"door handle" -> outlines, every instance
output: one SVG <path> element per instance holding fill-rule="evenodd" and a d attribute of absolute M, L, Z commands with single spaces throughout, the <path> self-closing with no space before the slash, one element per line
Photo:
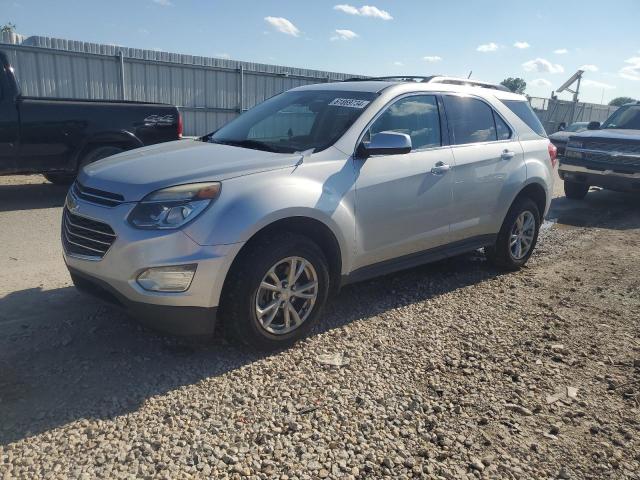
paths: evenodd
<path fill-rule="evenodd" d="M 504 160 L 509 160 L 515 157 L 515 152 L 505 149 L 502 153 L 500 157 Z"/>
<path fill-rule="evenodd" d="M 447 172 L 451 169 L 450 165 L 440 161 L 438 161 L 431 170 L 431 173 L 435 175 L 439 175 L 443 174 Z"/>

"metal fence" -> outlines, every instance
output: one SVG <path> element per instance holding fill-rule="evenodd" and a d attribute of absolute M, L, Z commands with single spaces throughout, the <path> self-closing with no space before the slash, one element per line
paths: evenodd
<path fill-rule="evenodd" d="M 582 122 L 597 121 L 602 122 L 619 107 L 588 103 L 567 101 L 563 100 L 534 97 L 530 97 L 530 103 L 533 109 L 538 116 L 546 130 L 550 134 L 557 131 L 559 125 L 563 122 L 568 125 L 574 122 Z"/>
<path fill-rule="evenodd" d="M 85 99 L 131 100 L 166 103 L 177 105 L 183 114 L 185 135 L 199 135 L 215 130 L 237 116 L 241 112 L 278 93 L 301 85 L 343 80 L 357 75 L 196 56 L 34 36 L 28 38 L 12 32 L 5 32 L 0 39 L 0 49 L 6 52 L 15 68 L 24 95 Z"/>

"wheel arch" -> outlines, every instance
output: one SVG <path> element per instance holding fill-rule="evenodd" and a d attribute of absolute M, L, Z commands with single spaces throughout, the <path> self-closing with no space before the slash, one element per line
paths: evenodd
<path fill-rule="evenodd" d="M 131 132 L 124 130 L 118 131 L 104 132 L 91 136 L 85 140 L 78 150 L 73 160 L 72 166 L 75 172 L 77 170 L 83 158 L 93 150 L 101 147 L 110 146 L 118 147 L 124 150 L 128 150 L 144 146 L 143 142 Z"/>
<path fill-rule="evenodd" d="M 343 256 L 341 244 L 333 230 L 325 223 L 313 217 L 300 215 L 277 219 L 263 226 L 252 234 L 234 258 L 227 273 L 227 277 L 248 250 L 266 236 L 273 233 L 290 232 L 306 236 L 318 245 L 327 260 L 330 278 L 330 289 L 335 292 L 339 289 L 343 264 Z M 224 291 L 227 279 L 225 278 L 222 291 Z"/>
<path fill-rule="evenodd" d="M 547 191 L 543 185 L 534 181 L 524 186 L 515 197 L 512 202 L 511 205 L 523 197 L 531 198 L 537 205 L 542 221 L 547 209 L 548 197 Z"/>

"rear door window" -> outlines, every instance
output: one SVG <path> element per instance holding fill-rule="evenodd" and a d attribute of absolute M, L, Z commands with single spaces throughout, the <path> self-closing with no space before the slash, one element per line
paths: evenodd
<path fill-rule="evenodd" d="M 532 109 L 527 101 L 513 100 L 502 100 L 503 103 L 527 125 L 537 134 L 543 137 L 547 137 L 546 131 L 535 113 Z"/>
<path fill-rule="evenodd" d="M 496 126 L 497 136 L 498 140 L 507 140 L 511 138 L 512 133 L 510 128 L 498 114 L 494 112 L 494 117 Z"/>
<path fill-rule="evenodd" d="M 498 137 L 492 108 L 482 101 L 475 98 L 445 95 L 444 100 L 447 118 L 453 139 L 453 144 L 460 145 L 496 141 Z"/>

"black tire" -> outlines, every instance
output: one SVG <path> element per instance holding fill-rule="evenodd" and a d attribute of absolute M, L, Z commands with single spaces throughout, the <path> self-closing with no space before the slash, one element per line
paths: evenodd
<path fill-rule="evenodd" d="M 527 262 L 534 250 L 537 242 L 541 221 L 541 216 L 538 208 L 535 202 L 531 199 L 527 197 L 523 197 L 516 200 L 509 210 L 498 235 L 496 243 L 492 246 L 485 247 L 485 252 L 487 259 L 497 267 L 501 269 L 512 271 L 520 269 Z M 535 222 L 535 226 L 533 238 L 529 249 L 524 256 L 520 258 L 516 258 L 511 250 L 510 243 L 511 234 L 517 219 L 522 214 L 527 211 L 531 213 Z"/>
<path fill-rule="evenodd" d="M 42 175 L 51 183 L 56 185 L 60 185 L 67 186 L 74 182 L 75 176 L 74 174 L 57 172 L 53 172 L 49 173 L 46 173 Z"/>
<path fill-rule="evenodd" d="M 225 332 L 234 340 L 261 350 L 271 350 L 288 347 L 308 335 L 311 330 L 318 322 L 323 308 L 328 296 L 330 278 L 327 261 L 322 251 L 315 243 L 305 236 L 293 233 L 286 232 L 280 234 L 255 240 L 252 244 L 247 246 L 229 272 L 222 295 L 220 313 L 220 319 L 223 323 Z M 256 300 L 261 282 L 269 270 L 280 261 L 293 256 L 300 257 L 311 263 L 317 275 L 318 286 L 316 299 L 306 319 L 295 329 L 289 333 L 275 334 L 268 331 L 260 324 L 256 312 Z"/>
<path fill-rule="evenodd" d="M 584 199 L 588 192 L 590 187 L 588 184 L 583 183 L 573 182 L 565 180 L 564 183 L 564 189 L 566 197 L 570 199 L 574 199 L 579 200 Z"/>
<path fill-rule="evenodd" d="M 114 146 L 102 146 L 93 149 L 83 156 L 78 165 L 78 171 L 83 167 L 91 163 L 121 152 L 124 151 L 122 148 Z M 50 172 L 43 175 L 50 182 L 57 185 L 70 185 L 75 180 L 77 173 L 63 172 Z"/>

